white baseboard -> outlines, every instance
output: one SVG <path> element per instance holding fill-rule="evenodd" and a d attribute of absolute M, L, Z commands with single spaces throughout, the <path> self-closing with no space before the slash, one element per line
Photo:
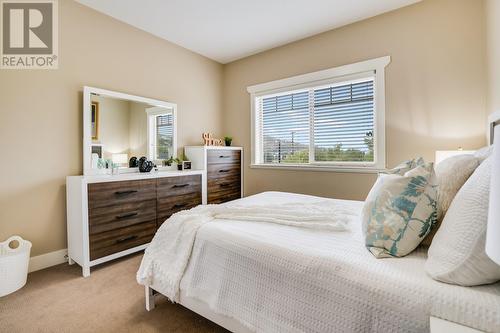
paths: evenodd
<path fill-rule="evenodd" d="M 67 249 L 63 249 L 32 257 L 31 256 L 29 264 L 29 272 L 33 272 L 36 271 L 53 266 L 63 263 L 67 261 L 66 254 L 67 256 Z"/>

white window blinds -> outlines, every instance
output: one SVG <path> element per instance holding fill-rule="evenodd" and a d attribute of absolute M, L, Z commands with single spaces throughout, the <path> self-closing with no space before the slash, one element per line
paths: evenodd
<path fill-rule="evenodd" d="M 325 88 L 315 89 L 313 95 L 314 99 L 313 103 L 314 151 L 314 161 L 322 161 L 373 162 L 374 101 L 373 96 L 373 78 L 366 81 Z"/>
<path fill-rule="evenodd" d="M 173 114 L 165 114 L 156 116 L 156 159 L 168 159 L 172 156 L 172 152 L 168 150 L 173 146 L 172 138 L 173 139 Z"/>
<path fill-rule="evenodd" d="M 375 117 L 374 98 L 374 76 L 365 78 L 309 88 L 298 91 L 293 91 L 272 95 L 264 95 L 256 98 L 257 112 L 257 135 L 256 140 L 260 154 L 258 159 L 261 164 L 361 163 L 368 164 L 374 162 L 374 121 Z"/>
<path fill-rule="evenodd" d="M 308 163 L 309 133 L 309 102 L 308 91 L 270 97 L 265 97 L 261 99 L 262 119 L 261 123 L 262 127 L 263 157 L 264 163 Z"/>

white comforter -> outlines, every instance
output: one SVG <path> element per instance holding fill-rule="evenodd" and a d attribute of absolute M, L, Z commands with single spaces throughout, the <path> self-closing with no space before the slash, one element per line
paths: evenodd
<path fill-rule="evenodd" d="M 344 202 L 317 198 L 313 201 L 288 203 L 284 202 L 278 204 L 271 202 L 262 202 L 251 205 L 247 203 L 242 205 L 235 203 L 228 205 L 215 205 L 199 206 L 190 210 L 182 211 L 170 217 L 167 222 L 163 224 L 146 250 L 137 275 L 137 282 L 146 286 L 154 285 L 161 288 L 162 293 L 173 301 L 179 301 L 180 289 L 180 282 L 190 259 L 193 245 L 199 228 L 206 224 L 215 220 L 232 220 L 270 223 L 318 230 L 339 231 L 346 231 L 351 218 L 356 215 Z M 154 277 L 161 276 L 160 280 Z"/>
<path fill-rule="evenodd" d="M 500 332 L 500 284 L 470 288 L 449 285 L 437 282 L 426 276 L 423 266 L 426 256 L 425 249 L 419 249 L 405 258 L 385 259 L 375 259 L 364 247 L 357 214 L 361 211 L 362 202 L 331 200 L 350 209 L 350 229 L 345 232 L 306 229 L 267 223 L 257 223 L 245 221 L 214 220 L 199 228 L 189 262 L 180 286 L 185 296 L 198 299 L 209 305 L 213 311 L 238 320 L 251 329 L 258 332 L 425 332 L 429 330 L 429 316 L 431 315 L 490 332 Z M 318 201 L 315 197 L 273 192 L 268 192 L 240 200 L 235 204 L 252 206 L 264 203 L 304 203 Z M 154 266 L 152 273 L 155 288 L 164 278 Z"/>

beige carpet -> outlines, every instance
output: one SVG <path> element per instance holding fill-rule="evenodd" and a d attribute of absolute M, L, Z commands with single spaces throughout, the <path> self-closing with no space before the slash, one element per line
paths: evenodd
<path fill-rule="evenodd" d="M 163 296 L 157 300 L 157 306 L 152 312 L 146 312 L 144 304 L 144 288 L 136 283 L 135 276 L 142 255 L 134 255 L 99 266 L 92 270 L 90 278 L 82 278 L 79 265 L 71 266 L 64 264 L 30 274 L 26 286 L 13 294 L 0 298 L 0 332 L 111 332 L 115 333 L 128 332 L 228 332 L 224 329 L 183 307 L 169 302 Z"/>

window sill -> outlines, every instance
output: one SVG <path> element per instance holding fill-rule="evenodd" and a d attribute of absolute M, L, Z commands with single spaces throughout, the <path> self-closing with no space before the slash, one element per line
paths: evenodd
<path fill-rule="evenodd" d="M 317 171 L 345 173 L 355 173 L 372 174 L 376 174 L 385 171 L 386 169 L 374 167 L 365 167 L 345 166 L 323 165 L 296 165 L 292 164 L 288 165 L 281 165 L 259 164 L 251 164 L 249 168 L 256 169 L 272 169 L 281 170 L 304 171 Z"/>

